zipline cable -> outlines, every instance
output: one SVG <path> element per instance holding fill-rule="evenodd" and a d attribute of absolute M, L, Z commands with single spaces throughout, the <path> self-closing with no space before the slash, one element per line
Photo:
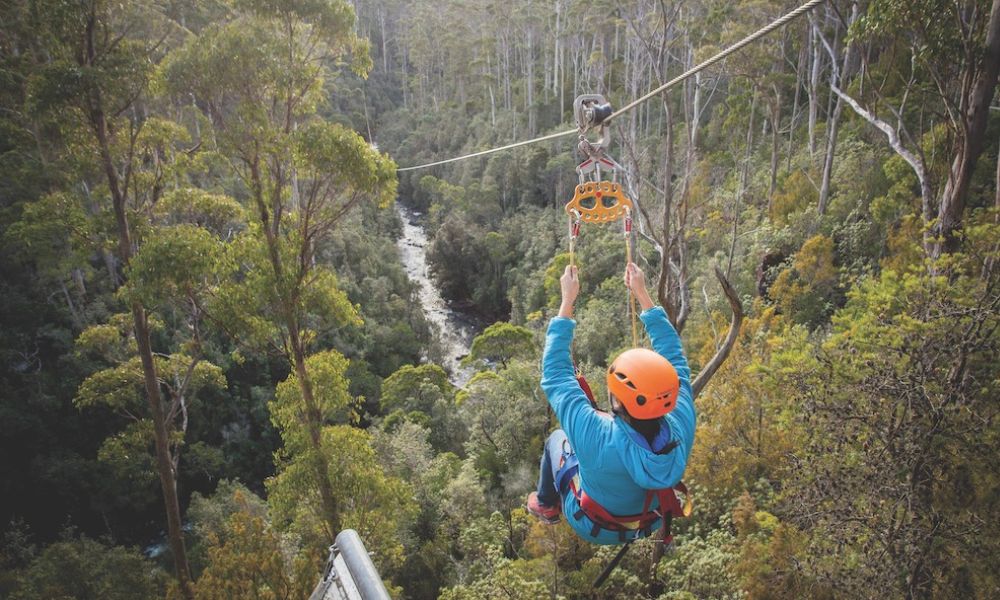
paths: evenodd
<path fill-rule="evenodd" d="M 749 44 L 783 26 L 798 17 L 811 10 L 827 0 L 809 0 L 809 1 L 731 46 L 688 70 L 673 79 L 616 111 L 606 118 L 605 122 L 609 121 L 651 98 L 656 95 L 665 91 L 710 66 L 720 61 Z M 396 172 L 402 172 L 421 169 L 481 156 L 579 133 L 579 129 L 572 129 L 551 134 L 520 142 L 421 165 L 399 168 Z"/>

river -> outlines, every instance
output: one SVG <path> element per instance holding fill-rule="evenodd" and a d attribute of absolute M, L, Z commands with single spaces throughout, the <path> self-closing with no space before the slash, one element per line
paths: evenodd
<path fill-rule="evenodd" d="M 474 320 L 451 308 L 441 295 L 430 275 L 426 254 L 428 243 L 427 233 L 420 221 L 422 214 L 408 208 L 397 202 L 396 207 L 403 224 L 403 234 L 397 242 L 403 264 L 408 276 L 418 287 L 418 297 L 427 318 L 434 328 L 439 338 L 443 356 L 443 365 L 449 373 L 452 383 L 460 387 L 467 383 L 473 374 L 472 370 L 461 366 L 460 360 L 468 354 L 473 337 L 478 333 L 478 327 Z"/>

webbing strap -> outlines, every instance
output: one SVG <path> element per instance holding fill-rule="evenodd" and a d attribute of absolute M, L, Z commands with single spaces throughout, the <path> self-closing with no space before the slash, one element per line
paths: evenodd
<path fill-rule="evenodd" d="M 590 388 L 589 384 L 583 374 L 579 369 L 576 369 L 575 374 L 576 380 L 590 402 L 593 408 L 598 409 L 598 407 L 591 388 Z"/>
<path fill-rule="evenodd" d="M 626 269 L 632 262 L 632 246 L 631 242 L 632 226 L 632 218 L 630 210 L 626 210 L 623 226 L 626 249 Z M 632 340 L 633 348 L 639 347 L 635 301 L 635 297 L 631 290 L 627 288 L 628 303 L 631 325 Z"/>
<path fill-rule="evenodd" d="M 626 541 L 625 531 L 644 532 L 647 536 L 651 532 L 650 528 L 656 520 L 660 518 L 663 505 L 670 510 L 681 510 L 672 489 L 668 488 L 664 490 L 651 490 L 646 493 L 646 497 L 641 514 L 618 517 L 612 514 L 584 491 L 580 484 L 580 475 L 576 473 L 569 483 L 569 487 L 581 508 L 574 517 L 579 519 L 581 515 L 585 515 L 595 524 L 590 536 L 596 537 L 601 529 L 617 532 L 622 542 Z M 661 497 L 661 507 L 659 511 L 649 510 L 653 496 Z M 669 501 L 672 496 L 673 502 Z"/>
<path fill-rule="evenodd" d="M 647 536 L 651 533 L 651 526 L 659 518 L 663 517 L 664 529 L 663 542 L 669 544 L 672 540 L 671 524 L 674 516 L 690 516 L 692 507 L 686 485 L 680 482 L 673 488 L 669 488 L 647 491 L 642 514 L 620 517 L 614 516 L 582 490 L 579 473 L 570 480 L 569 486 L 581 509 L 573 517 L 578 519 L 585 514 L 594 524 L 590 535 L 595 538 L 602 529 L 618 533 L 620 541 L 625 542 L 627 538 L 625 531 L 636 531 L 636 538 L 641 533 Z M 651 502 L 654 495 L 659 501 L 659 510 L 650 510 Z M 679 491 L 685 495 L 686 501 L 683 508 L 674 490 Z"/>
<path fill-rule="evenodd" d="M 569 213 L 569 224 L 568 228 L 569 232 L 569 262 L 570 266 L 576 266 L 575 259 L 575 246 L 580 230 L 580 215 L 574 211 Z"/>

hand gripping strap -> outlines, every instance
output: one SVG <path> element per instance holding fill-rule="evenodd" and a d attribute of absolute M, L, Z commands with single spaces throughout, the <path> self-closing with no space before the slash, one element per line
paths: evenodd
<path fill-rule="evenodd" d="M 596 223 L 602 223 L 615 221 L 626 213 L 627 208 L 630 212 L 634 208 L 631 200 L 625 196 L 620 184 L 608 181 L 582 183 L 576 186 L 573 199 L 565 207 L 566 212 L 572 214 L 574 210 L 578 212 L 582 221 Z"/>

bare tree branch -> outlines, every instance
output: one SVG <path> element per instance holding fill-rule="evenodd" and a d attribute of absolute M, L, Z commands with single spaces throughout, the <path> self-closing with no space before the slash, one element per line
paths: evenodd
<path fill-rule="evenodd" d="M 725 294 L 733 312 L 729 330 L 724 343 L 699 373 L 692 383 L 692 392 L 695 399 L 700 393 L 728 357 L 736 341 L 744 316 L 742 304 L 735 290 L 720 269 L 716 266 L 715 274 Z"/>

